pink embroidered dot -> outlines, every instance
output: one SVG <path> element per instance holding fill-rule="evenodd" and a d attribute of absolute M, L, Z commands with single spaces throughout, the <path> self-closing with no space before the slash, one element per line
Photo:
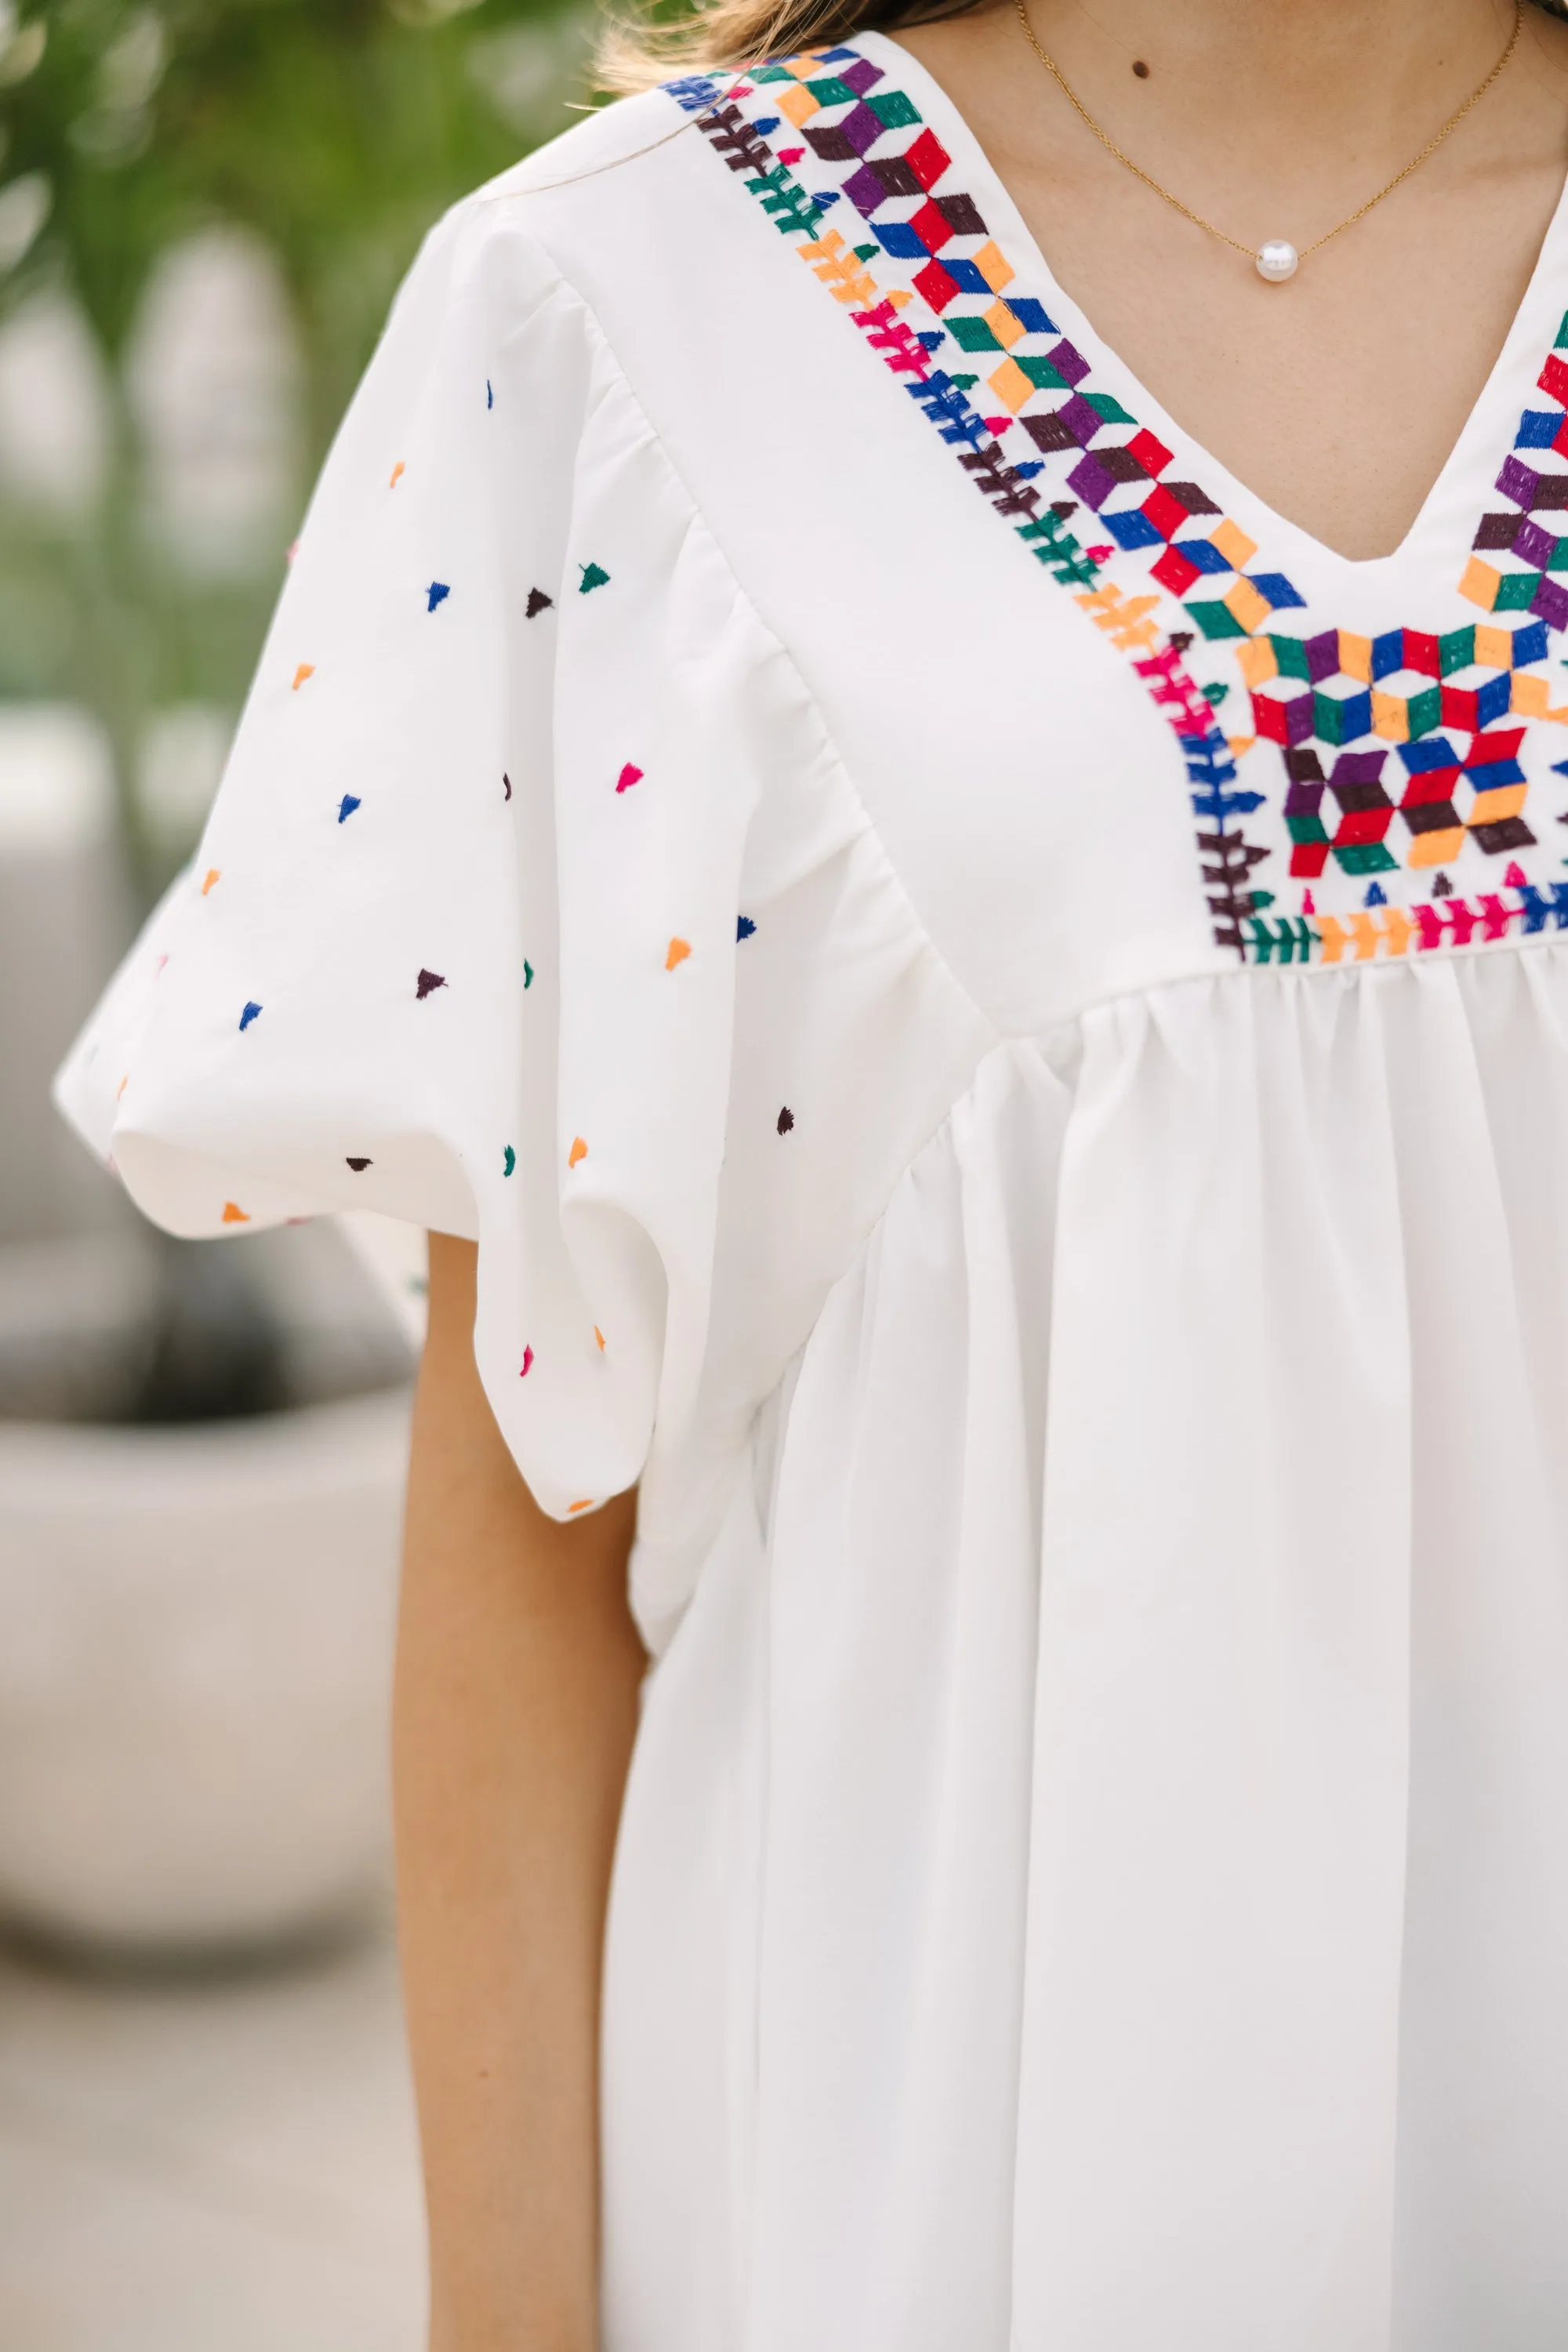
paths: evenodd
<path fill-rule="evenodd" d="M 623 793 L 642 779 L 645 772 L 639 767 L 628 761 L 621 770 L 616 786 L 616 793 Z"/>
<path fill-rule="evenodd" d="M 534 1352 L 531 1345 L 525 1345 L 520 1377 L 526 1377 L 532 1366 L 534 1360 Z"/>

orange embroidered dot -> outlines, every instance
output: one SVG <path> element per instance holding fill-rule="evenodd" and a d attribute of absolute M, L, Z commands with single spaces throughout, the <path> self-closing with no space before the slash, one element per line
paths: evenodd
<path fill-rule="evenodd" d="M 121 1076 L 116 1088 L 116 1101 L 121 1097 L 129 1083 L 129 1072 Z"/>
<path fill-rule="evenodd" d="M 593 1507 L 593 1498 L 583 1498 L 573 1501 L 568 1507 L 569 1513 L 575 1514 Z"/>
<path fill-rule="evenodd" d="M 599 1349 L 602 1353 L 605 1349 L 605 1340 L 601 1329 L 595 1325 L 594 1328 L 595 1339 Z"/>
<path fill-rule="evenodd" d="M 587 1156 L 588 1147 L 584 1139 L 579 1136 L 574 1139 L 568 1154 L 568 1168 L 574 1168 Z"/>
<path fill-rule="evenodd" d="M 405 461 L 399 460 L 395 465 L 390 475 L 389 488 L 395 488 L 405 470 Z"/>
<path fill-rule="evenodd" d="M 297 668 L 292 682 L 292 690 L 297 692 L 303 683 L 314 675 L 315 666 L 310 663 L 300 663 Z"/>
<path fill-rule="evenodd" d="M 672 937 L 668 944 L 665 966 L 666 971 L 671 971 L 689 957 L 692 951 L 689 942 L 679 937 Z"/>
<path fill-rule="evenodd" d="M 220 878 L 221 869 L 212 868 L 207 870 L 201 886 L 201 894 L 205 898 Z"/>
<path fill-rule="evenodd" d="M 249 1214 L 232 1201 L 226 1201 L 222 1211 L 222 1222 L 226 1223 L 238 1223 L 251 1221 Z"/>

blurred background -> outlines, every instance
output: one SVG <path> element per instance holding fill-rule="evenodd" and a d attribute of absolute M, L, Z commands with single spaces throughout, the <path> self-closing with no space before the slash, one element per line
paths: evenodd
<path fill-rule="evenodd" d="M 421 235 L 447 205 L 571 121 L 595 27 L 584 5 L 536 0 L 0 0 L 0 2348 L 41 2352 L 418 2352 L 425 2253 L 392 1932 L 384 1738 L 408 1389 L 422 1310 L 421 1239 L 372 1219 L 333 1220 L 220 1245 L 170 1243 L 143 1227 L 50 1110 L 47 1079 L 153 898 L 195 846 L 312 478 Z"/>

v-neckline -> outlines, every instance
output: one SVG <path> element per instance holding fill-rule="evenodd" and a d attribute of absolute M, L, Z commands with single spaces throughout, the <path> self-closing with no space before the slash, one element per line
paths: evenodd
<path fill-rule="evenodd" d="M 1490 369 L 1442 465 L 1398 546 L 1383 556 L 1349 557 L 1271 505 L 1174 417 L 1096 327 L 1059 279 L 985 148 L 948 89 L 912 51 L 888 34 L 867 30 L 851 37 L 850 47 L 873 58 L 892 79 L 907 86 L 963 172 L 1016 267 L 1018 289 L 1037 290 L 1069 341 L 1093 357 L 1095 376 L 1172 449 L 1180 452 L 1260 547 L 1327 600 L 1345 583 L 1381 592 L 1416 559 L 1426 560 L 1448 530 L 1454 533 L 1452 552 L 1461 557 L 1493 476 L 1512 445 L 1517 412 L 1563 314 L 1563 249 L 1568 239 L 1568 173 L 1558 194 L 1523 295 Z"/>

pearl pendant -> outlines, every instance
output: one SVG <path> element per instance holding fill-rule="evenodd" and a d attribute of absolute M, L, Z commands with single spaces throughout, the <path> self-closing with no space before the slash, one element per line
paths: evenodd
<path fill-rule="evenodd" d="M 1293 277 L 1299 266 L 1299 255 L 1293 245 L 1283 239 L 1268 239 L 1261 245 L 1256 256 L 1256 268 L 1260 277 L 1269 283 L 1282 283 Z"/>

